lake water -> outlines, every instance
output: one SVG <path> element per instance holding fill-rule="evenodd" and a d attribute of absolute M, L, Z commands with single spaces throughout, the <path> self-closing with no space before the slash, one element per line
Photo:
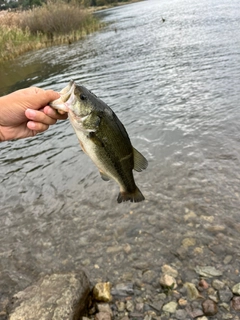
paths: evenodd
<path fill-rule="evenodd" d="M 60 122 L 44 133 L 30 139 L 1 143 L 0 169 L 0 284 L 2 296 L 8 296 L 30 284 L 42 274 L 58 271 L 84 269 L 92 281 L 107 280 L 114 283 L 139 277 L 141 272 L 150 269 L 160 273 L 161 266 L 165 263 L 180 267 L 187 275 L 197 265 L 213 265 L 235 280 L 240 279 L 235 270 L 239 269 L 240 257 L 240 94 L 240 7 L 239 0 L 161 0 L 149 0 L 108 10 L 98 13 L 108 25 L 103 30 L 69 46 L 58 46 L 29 53 L 12 62 L 0 67 L 0 95 L 6 94 L 17 89 L 33 85 L 48 89 L 61 90 L 71 78 L 90 89 L 113 109 L 124 124 L 134 145 L 149 161 L 148 169 L 140 173 L 135 173 L 135 180 L 147 200 L 136 204 L 127 203 L 117 204 L 118 186 L 113 182 L 104 182 L 89 158 L 82 152 L 69 121 Z"/>

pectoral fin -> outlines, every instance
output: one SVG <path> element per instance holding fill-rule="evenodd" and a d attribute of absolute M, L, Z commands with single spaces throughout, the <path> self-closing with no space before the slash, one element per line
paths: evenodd
<path fill-rule="evenodd" d="M 134 170 L 139 171 L 137 172 L 141 172 L 143 170 L 147 168 L 148 164 L 148 162 L 144 156 L 138 151 L 134 148 L 133 148 L 134 164 Z"/>
<path fill-rule="evenodd" d="M 91 139 L 92 142 L 96 145 L 100 147 L 104 147 L 104 146 L 103 142 L 99 139 L 95 133 L 95 132 L 92 131 L 88 133 L 88 138 Z"/>

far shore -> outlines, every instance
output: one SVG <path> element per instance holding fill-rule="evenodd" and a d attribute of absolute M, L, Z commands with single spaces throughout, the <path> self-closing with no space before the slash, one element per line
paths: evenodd
<path fill-rule="evenodd" d="M 64 3 L 57 7 L 53 4 L 50 3 L 27 11 L 0 11 L 0 63 L 12 60 L 24 53 L 29 51 L 38 50 L 45 47 L 62 44 L 70 44 L 83 38 L 87 35 L 103 28 L 105 24 L 94 16 L 94 12 L 138 2 L 140 0 L 132 0 L 115 4 L 110 4 L 106 6 L 86 8 L 82 8 L 73 4 L 64 4 Z M 62 30 L 59 30 L 59 25 L 62 25 Z"/>

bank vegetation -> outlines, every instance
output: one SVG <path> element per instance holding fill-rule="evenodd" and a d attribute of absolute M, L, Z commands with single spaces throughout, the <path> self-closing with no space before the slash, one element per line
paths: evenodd
<path fill-rule="evenodd" d="M 22 11 L 12 12 L 0 11 L 0 62 L 12 59 L 25 52 L 57 44 L 70 44 L 99 29 L 103 25 L 91 12 L 75 2 L 67 3 L 58 1 L 57 3 L 48 3 L 32 9 Z"/>

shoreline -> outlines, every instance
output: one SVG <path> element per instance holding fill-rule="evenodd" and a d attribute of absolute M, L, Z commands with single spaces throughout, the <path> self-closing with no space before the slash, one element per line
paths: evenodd
<path fill-rule="evenodd" d="M 11 61 L 25 53 L 31 51 L 35 51 L 40 49 L 57 45 L 67 45 L 85 38 L 89 34 L 93 33 L 104 28 L 106 24 L 94 16 L 94 13 L 100 11 L 130 4 L 141 1 L 142 0 L 130 0 L 130 1 L 113 4 L 107 6 L 95 7 L 80 9 L 87 17 L 88 21 L 82 27 L 63 34 L 58 34 L 53 32 L 43 33 L 37 32 L 35 35 L 31 34 L 28 28 L 24 30 L 14 24 L 14 20 L 19 16 L 29 12 L 28 11 L 6 12 L 0 12 L 0 38 L 2 38 L 2 43 L 0 39 L 0 64 L 1 64 L 7 61 Z M 19 18 L 23 20 L 25 18 Z"/>

